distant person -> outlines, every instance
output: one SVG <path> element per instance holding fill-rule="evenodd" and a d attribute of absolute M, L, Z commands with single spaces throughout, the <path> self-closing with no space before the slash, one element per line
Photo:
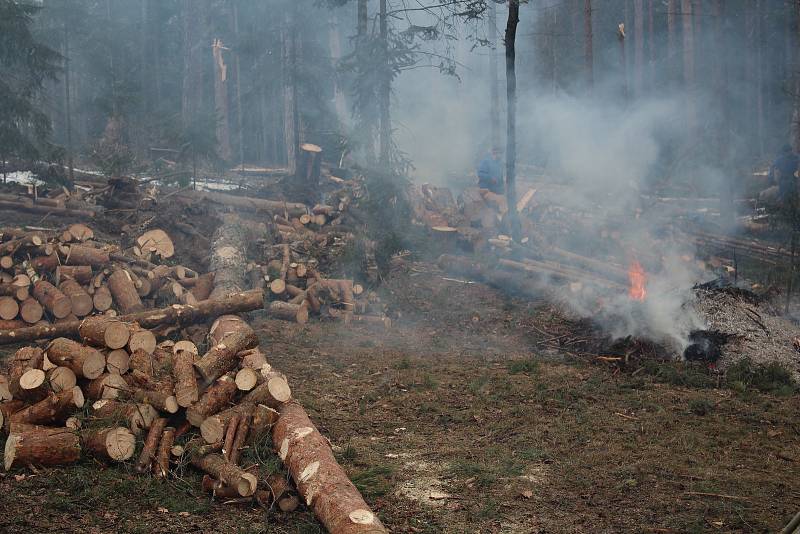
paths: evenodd
<path fill-rule="evenodd" d="M 796 173 L 798 169 L 799 160 L 797 154 L 794 153 L 791 146 L 787 144 L 783 146 L 770 168 L 769 175 L 770 185 L 777 186 L 777 194 L 779 202 L 785 202 L 795 197 L 798 191 Z"/>
<path fill-rule="evenodd" d="M 503 176 L 503 172 L 501 162 L 501 152 L 499 148 L 493 148 L 490 152 L 486 154 L 479 164 L 477 172 L 478 178 L 478 185 L 480 188 L 487 189 L 493 193 L 500 195 L 504 193 Z"/>

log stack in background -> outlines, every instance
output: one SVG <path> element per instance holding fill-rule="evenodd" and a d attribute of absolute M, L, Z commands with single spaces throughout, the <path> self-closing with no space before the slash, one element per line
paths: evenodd
<path fill-rule="evenodd" d="M 133 246 L 122 252 L 118 246 L 97 241 L 91 228 L 82 224 L 74 224 L 63 230 L 28 230 L 16 228 L 0 228 L 0 330 L 8 330 L 33 325 L 61 323 L 99 314 L 113 316 L 139 312 L 176 303 L 194 304 L 209 297 L 214 276 L 201 274 L 180 265 L 167 265 L 175 251 L 166 232 L 156 229 L 142 234 Z"/>

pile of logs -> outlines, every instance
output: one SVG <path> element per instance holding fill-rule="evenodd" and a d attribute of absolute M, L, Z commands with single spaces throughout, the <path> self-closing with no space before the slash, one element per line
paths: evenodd
<path fill-rule="evenodd" d="M 171 258 L 174 252 L 171 241 L 164 231 L 158 229 L 147 232 L 138 238 L 136 244 L 127 250 L 97 242 L 91 228 L 82 224 L 74 224 L 62 231 L 10 228 L 0 229 L 0 330 L 8 330 L 37 324 L 70 322 L 95 314 L 114 315 L 140 312 L 148 308 L 176 303 L 193 304 L 207 298 L 213 285 L 213 274 L 201 275 L 186 267 L 153 263 Z"/>
<path fill-rule="evenodd" d="M 366 526 L 351 532 L 383 531 L 379 521 L 369 512 L 352 484 L 336 488 L 333 495 L 325 495 L 330 478 L 343 476 L 327 444 L 295 402 L 285 376 L 272 368 L 259 348 L 256 333 L 237 315 L 217 317 L 209 332 L 210 349 L 202 355 L 189 340 L 157 342 L 153 335 L 133 345 L 132 341 L 143 330 L 111 316 L 86 317 L 79 327 L 82 343 L 57 337 L 44 347 L 22 347 L 11 357 L 6 375 L 0 375 L 0 425 L 7 436 L 4 457 L 5 468 L 62 465 L 78 462 L 84 454 L 105 462 L 135 461 L 135 470 L 161 478 L 169 477 L 173 465 L 188 463 L 205 473 L 201 487 L 222 501 L 256 502 L 268 509 L 295 510 L 303 494 L 309 505 L 318 490 L 318 499 L 342 499 L 345 506 L 358 505 L 348 516 L 320 517 L 320 520 Z M 270 437 L 283 461 L 302 463 L 302 476 L 291 480 L 281 473 L 264 473 L 263 467 L 243 461 L 250 446 Z M 87 402 L 91 406 L 87 415 L 81 410 Z"/>
<path fill-rule="evenodd" d="M 376 325 L 389 329 L 392 321 L 384 313 L 384 309 L 376 292 L 365 290 L 364 286 L 349 279 L 330 279 L 323 276 L 319 271 L 315 262 L 294 261 L 293 247 L 288 242 L 270 248 L 274 255 L 268 262 L 263 270 L 268 287 L 270 302 L 267 311 L 271 317 L 295 322 L 302 324 L 306 323 L 311 315 L 340 320 L 347 324 L 354 322 Z"/>

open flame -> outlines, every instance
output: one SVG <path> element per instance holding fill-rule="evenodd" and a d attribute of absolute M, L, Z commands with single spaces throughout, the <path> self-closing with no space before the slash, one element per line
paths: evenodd
<path fill-rule="evenodd" d="M 629 297 L 634 300 L 644 301 L 647 295 L 646 286 L 647 275 L 643 267 L 637 260 L 633 260 L 629 268 L 628 273 L 630 285 L 629 290 Z"/>

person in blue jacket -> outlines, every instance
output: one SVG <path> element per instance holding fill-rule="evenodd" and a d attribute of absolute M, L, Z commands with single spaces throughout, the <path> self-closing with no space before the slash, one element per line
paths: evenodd
<path fill-rule="evenodd" d="M 781 150 L 770 168 L 769 176 L 771 185 L 778 187 L 778 195 L 781 202 L 785 202 L 794 199 L 798 192 L 796 174 L 800 162 L 798 157 L 793 151 L 791 146 L 787 144 Z"/>
<path fill-rule="evenodd" d="M 486 154 L 479 164 L 477 172 L 478 178 L 478 187 L 487 189 L 496 194 L 503 194 L 504 190 L 503 177 L 503 171 L 501 161 L 501 152 L 499 148 L 493 148 L 490 152 Z"/>

